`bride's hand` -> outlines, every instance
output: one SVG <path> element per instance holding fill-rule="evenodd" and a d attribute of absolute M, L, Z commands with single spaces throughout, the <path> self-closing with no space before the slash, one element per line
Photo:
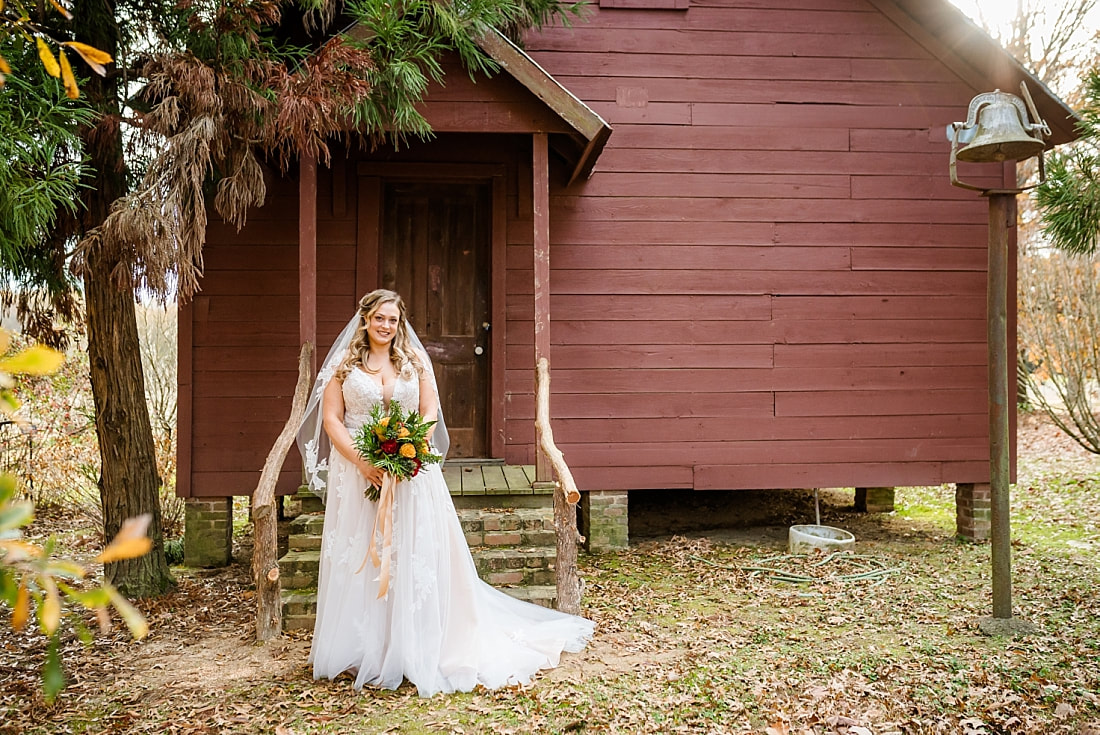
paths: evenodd
<path fill-rule="evenodd" d="M 370 484 L 377 487 L 381 487 L 384 474 L 382 470 L 376 467 L 365 460 L 361 460 L 358 464 L 360 472 Z"/>

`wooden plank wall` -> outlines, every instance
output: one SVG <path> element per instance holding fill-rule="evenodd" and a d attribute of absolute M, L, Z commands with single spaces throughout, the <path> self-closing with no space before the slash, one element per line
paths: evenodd
<path fill-rule="evenodd" d="M 297 372 L 298 339 L 298 195 L 296 170 L 283 177 L 267 171 L 268 197 L 265 207 L 251 211 L 246 227 L 241 232 L 212 216 L 208 232 L 202 289 L 193 306 L 193 408 L 191 457 L 180 456 L 181 470 L 190 463 L 191 493 L 195 496 L 251 495 L 265 458 L 288 416 Z M 318 289 L 317 314 L 320 361 L 354 309 L 356 231 L 354 177 L 345 177 L 347 162 L 337 155 L 332 168 L 318 167 Z M 279 493 L 293 492 L 301 482 L 299 453 L 290 451 L 278 484 Z M 334 170 L 343 186 L 333 187 Z"/>
<path fill-rule="evenodd" d="M 240 232 L 210 213 L 202 291 L 182 314 L 191 318 L 191 376 L 180 375 L 183 397 L 190 379 L 191 410 L 190 443 L 182 440 L 178 469 L 190 479 L 180 484 L 182 494 L 203 497 L 252 494 L 266 455 L 287 418 L 296 375 L 298 348 L 298 204 L 297 171 L 293 169 L 284 176 L 267 171 L 268 198 L 264 207 L 251 211 L 246 227 Z M 514 161 L 530 156 L 529 131 L 563 132 L 568 126 L 509 77 L 472 81 L 454 59 L 446 59 L 447 87 L 432 86 L 424 112 L 438 135 L 431 141 L 407 140 L 397 149 L 383 144 L 373 151 L 354 147 L 349 151 L 334 143 L 330 165 L 318 165 L 317 184 L 318 299 L 317 304 L 318 364 L 352 313 L 363 285 L 356 282 L 357 271 L 373 272 L 368 253 L 358 253 L 360 202 L 357 164 L 360 160 L 428 164 L 437 162 L 506 163 L 509 218 L 520 208 Z M 293 492 L 301 481 L 300 457 L 291 450 L 279 480 L 279 493 Z M 483 135 L 452 135 L 448 131 L 485 130 Z M 530 209 L 530 193 L 526 193 L 526 210 Z"/>
<path fill-rule="evenodd" d="M 283 178 L 269 171 L 267 205 L 250 213 L 248 224 L 241 232 L 211 216 L 206 248 L 203 290 L 192 305 L 192 448 L 180 456 L 180 472 L 190 467 L 189 494 L 200 497 L 252 494 L 266 455 L 288 416 L 297 371 L 298 337 L 297 173 L 293 169 Z M 424 163 L 426 176 L 435 162 L 507 164 L 508 216 L 513 219 L 518 208 L 515 160 L 530 160 L 529 135 L 496 135 L 467 136 L 441 133 L 431 142 L 409 141 L 398 151 L 381 147 L 372 152 L 334 146 L 331 165 L 318 167 L 318 365 L 353 312 L 360 290 L 356 283 L 357 270 L 372 253 L 358 253 L 359 195 L 358 161 Z M 300 459 L 296 450 L 289 452 L 278 487 L 280 493 L 294 492 L 300 481 Z"/>
<path fill-rule="evenodd" d="M 593 9 L 589 21 L 528 37 L 527 49 L 543 67 L 609 121 L 615 130 L 589 181 L 552 192 L 551 246 L 553 407 L 555 436 L 582 486 L 592 488 L 749 488 L 900 485 L 988 481 L 984 312 L 986 204 L 979 196 L 949 186 L 944 125 L 962 118 L 975 91 L 863 0 L 693 0 L 688 11 Z M 508 459 L 532 460 L 532 378 L 522 340 L 532 338 L 529 223 L 516 220 L 508 255 Z M 999 168 L 968 167 L 962 175 L 988 186 L 1001 185 Z"/>

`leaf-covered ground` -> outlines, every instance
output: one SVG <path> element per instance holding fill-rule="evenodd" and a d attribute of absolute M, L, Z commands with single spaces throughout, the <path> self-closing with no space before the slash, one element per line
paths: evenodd
<path fill-rule="evenodd" d="M 857 559 L 783 559 L 786 527 L 740 529 L 637 542 L 621 554 L 582 558 L 585 613 L 598 623 L 593 645 L 525 688 L 420 699 L 408 685 L 396 691 L 352 690 L 350 678 L 315 683 L 306 664 L 308 635 L 293 636 L 266 647 L 250 644 L 251 593 L 242 567 L 202 574 L 178 569 L 179 591 L 145 605 L 153 633 L 138 645 L 120 634 L 100 638 L 88 649 L 75 640 L 64 651 L 71 684 L 52 707 L 41 702 L 33 660 L 42 641 L 0 629 L 0 733 L 242 733 L 759 733 L 763 734 L 1014 733 L 1100 734 L 1100 524 L 1100 462 L 1071 445 L 1041 420 L 1025 416 L 1020 427 L 1020 480 L 1013 495 L 1015 614 L 1038 627 L 1034 636 L 989 639 L 978 630 L 978 620 L 990 612 L 990 547 L 955 541 L 952 488 L 899 488 L 893 514 L 863 515 L 850 511 L 851 491 L 827 493 L 823 522 L 850 529 L 857 536 Z M 817 580 L 796 586 L 745 569 L 764 566 Z M 64 519 L 44 518 L 37 533 L 55 532 L 79 547 L 81 534 L 64 528 Z"/>

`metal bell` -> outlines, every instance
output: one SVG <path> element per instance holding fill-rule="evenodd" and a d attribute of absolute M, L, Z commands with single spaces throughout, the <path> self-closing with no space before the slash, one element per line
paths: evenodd
<path fill-rule="evenodd" d="M 1046 177 L 1042 154 L 1045 147 L 1044 139 L 1052 133 L 1045 121 L 1040 118 L 1025 84 L 1021 83 L 1021 91 L 1027 104 L 1017 96 L 997 90 L 975 96 L 969 105 L 967 121 L 948 124 L 947 135 L 952 144 L 950 164 L 951 184 L 965 188 L 983 191 L 982 187 L 958 181 L 956 169 L 956 160 L 975 163 L 1000 162 L 1007 160 L 1023 161 L 1039 155 L 1040 182 Z M 1030 122 L 1028 110 L 1036 122 Z"/>
<path fill-rule="evenodd" d="M 963 124 L 962 129 L 976 127 L 974 138 L 956 154 L 959 160 L 970 162 L 1000 162 L 1008 159 L 1025 160 L 1037 155 L 1045 147 L 1041 137 L 1033 137 L 1031 132 L 1038 127 L 1029 123 L 1026 109 L 1022 100 L 1014 95 L 997 90 L 976 96 L 970 103 L 967 122 Z"/>

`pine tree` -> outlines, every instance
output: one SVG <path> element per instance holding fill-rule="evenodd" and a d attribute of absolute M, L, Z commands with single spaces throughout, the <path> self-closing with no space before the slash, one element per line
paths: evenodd
<path fill-rule="evenodd" d="M 1040 207 L 1043 232 L 1053 245 L 1068 252 L 1080 254 L 1095 254 L 1100 237 L 1100 129 L 1100 69 L 1093 68 L 1086 76 L 1084 91 L 1085 104 L 1079 114 L 1078 130 L 1081 136 L 1067 153 L 1056 152 L 1050 156 L 1047 166 L 1047 180 L 1037 190 L 1037 201 Z"/>

